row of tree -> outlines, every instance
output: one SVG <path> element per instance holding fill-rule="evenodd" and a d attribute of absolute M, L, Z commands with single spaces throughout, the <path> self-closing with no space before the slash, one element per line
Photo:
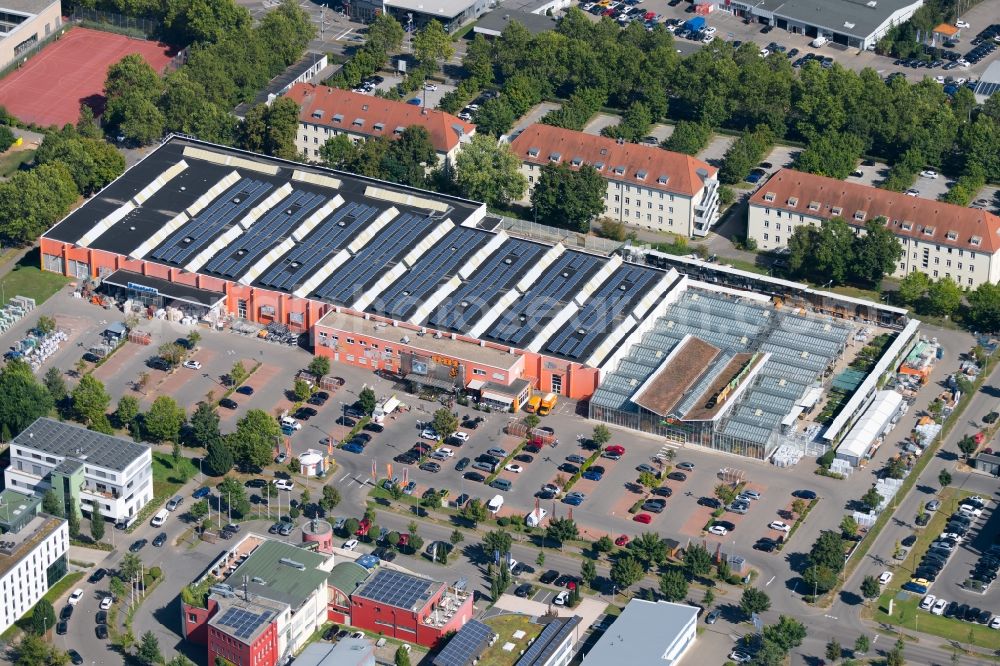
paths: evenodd
<path fill-rule="evenodd" d="M 899 241 L 887 227 L 885 218 L 879 217 L 866 222 L 863 233 L 857 233 L 843 218 L 835 217 L 817 227 L 809 225 L 798 226 L 788 239 L 789 255 L 788 259 L 789 269 L 793 276 L 807 279 L 819 284 L 828 281 L 838 285 L 847 282 L 878 287 L 885 275 L 894 272 L 896 264 L 904 252 Z"/>
<path fill-rule="evenodd" d="M 899 303 L 913 308 L 919 314 L 950 318 L 960 316 L 970 328 L 980 331 L 1000 331 L 1000 286 L 986 281 L 974 289 L 966 290 L 950 277 L 930 278 L 926 273 L 915 271 L 910 273 L 900 281 L 899 288 L 895 295 Z"/>

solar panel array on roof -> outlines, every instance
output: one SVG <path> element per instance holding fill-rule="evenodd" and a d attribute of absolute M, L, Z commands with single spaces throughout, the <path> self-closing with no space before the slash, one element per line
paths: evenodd
<path fill-rule="evenodd" d="M 531 666 L 548 663 L 553 655 L 563 644 L 569 635 L 582 620 L 578 615 L 573 617 L 557 619 L 550 621 L 517 662 L 517 666 Z"/>
<path fill-rule="evenodd" d="M 225 193 L 212 201 L 210 205 L 176 232 L 171 237 L 152 252 L 151 257 L 157 260 L 177 264 L 184 264 L 192 254 L 206 246 L 208 242 L 226 227 L 235 221 L 245 212 L 272 189 L 272 185 L 266 182 L 248 178 L 243 178 Z"/>
<path fill-rule="evenodd" d="M 433 217 L 409 213 L 399 217 L 381 232 L 380 237 L 377 241 L 368 243 L 325 283 L 318 288 L 315 293 L 318 297 L 345 305 L 352 304 L 357 297 L 373 280 L 414 246 L 419 238 L 429 231 L 439 221 Z"/>
<path fill-rule="evenodd" d="M 494 633 L 490 627 L 477 620 L 471 620 L 458 631 L 433 660 L 433 666 L 467 666 L 473 663 L 485 651 Z"/>
<path fill-rule="evenodd" d="M 629 307 L 646 295 L 647 290 L 660 278 L 661 274 L 655 270 L 635 265 L 627 264 L 618 268 L 588 300 L 584 306 L 571 322 L 558 331 L 543 347 L 548 352 L 570 358 L 580 358 L 586 355 L 602 336 L 606 335 L 612 328 L 612 323 L 624 315 Z"/>
<path fill-rule="evenodd" d="M 266 254 L 285 237 L 309 214 L 325 201 L 325 196 L 299 190 L 294 190 L 291 194 L 254 223 L 232 243 L 209 261 L 203 270 L 232 278 L 238 278 L 254 263 Z"/>
<path fill-rule="evenodd" d="M 518 239 L 509 239 L 453 293 L 447 307 L 438 308 L 429 319 L 428 323 L 436 327 L 458 331 L 464 331 L 479 320 L 482 315 L 495 299 L 512 288 L 520 276 L 530 268 L 547 249 L 542 245 Z"/>
<path fill-rule="evenodd" d="M 266 610 L 260 613 L 254 613 L 245 609 L 235 608 L 229 608 L 217 622 L 217 624 L 228 627 L 232 630 L 232 634 L 237 638 L 244 640 L 249 639 L 261 625 L 270 620 L 273 615 L 271 611 Z"/>
<path fill-rule="evenodd" d="M 404 319 L 409 317 L 415 309 L 429 297 L 442 281 L 455 274 L 466 260 L 488 242 L 493 235 L 476 229 L 465 227 L 458 227 L 450 231 L 427 252 L 419 257 L 408 271 L 377 299 L 376 303 L 367 309 L 395 318 Z"/>
<path fill-rule="evenodd" d="M 530 289 L 499 317 L 486 333 L 485 337 L 520 347 L 573 296 L 579 289 L 600 267 L 606 260 L 602 257 L 570 251 L 561 254 Z"/>
<path fill-rule="evenodd" d="M 393 570 L 381 569 L 357 591 L 355 595 L 398 608 L 414 611 L 424 602 L 428 600 L 439 584 L 433 581 Z"/>

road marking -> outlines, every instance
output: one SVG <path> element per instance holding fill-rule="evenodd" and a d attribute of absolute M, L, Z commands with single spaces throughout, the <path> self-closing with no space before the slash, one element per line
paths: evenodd
<path fill-rule="evenodd" d="M 350 473 L 348 473 L 344 475 L 340 480 L 341 483 L 350 476 Z"/>
<path fill-rule="evenodd" d="M 775 576 L 772 576 L 765 584 L 765 586 L 767 586 L 771 584 L 775 579 Z"/>
<path fill-rule="evenodd" d="M 838 617 L 827 614 L 825 614 L 824 617 L 837 621 L 838 619 Z"/>
<path fill-rule="evenodd" d="M 333 39 L 335 40 L 341 40 L 347 37 L 347 36 L 354 30 L 349 28 L 345 31 Z"/>
<path fill-rule="evenodd" d="M 877 641 L 879 639 L 880 635 L 876 634 L 873 639 L 872 642 L 873 647 L 874 645 Z"/>

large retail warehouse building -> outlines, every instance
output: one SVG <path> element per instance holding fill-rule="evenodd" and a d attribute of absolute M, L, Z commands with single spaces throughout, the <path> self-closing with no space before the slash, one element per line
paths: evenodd
<path fill-rule="evenodd" d="M 518 407 L 534 390 L 599 401 L 595 417 L 643 429 L 689 418 L 698 420 L 698 443 L 762 458 L 773 447 L 778 424 L 799 397 L 792 394 L 819 381 L 827 365 L 842 355 L 849 327 L 805 309 L 779 311 L 765 295 L 743 292 L 689 277 L 674 267 L 649 266 L 652 258 L 608 256 L 508 236 L 482 204 L 321 168 L 255 155 L 174 136 L 44 235 L 41 242 L 43 269 L 96 280 L 114 296 L 153 307 L 172 306 L 217 324 L 239 320 L 278 324 L 309 335 L 316 352 L 334 360 L 398 375 L 405 382 L 445 391 L 471 389 L 496 407 Z M 884 318 L 887 313 L 856 310 L 837 315 L 866 319 Z M 668 377 L 683 370 L 686 386 L 670 387 Z M 697 356 L 699 369 L 684 364 Z"/>

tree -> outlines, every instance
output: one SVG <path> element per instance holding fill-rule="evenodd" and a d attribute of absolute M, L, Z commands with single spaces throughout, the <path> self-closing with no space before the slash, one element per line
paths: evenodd
<path fill-rule="evenodd" d="M 695 543 L 690 545 L 685 551 L 684 556 L 684 564 L 687 571 L 690 576 L 703 576 L 708 574 L 711 568 L 712 558 L 710 554 L 703 545 Z"/>
<path fill-rule="evenodd" d="M 90 529 L 91 535 L 94 541 L 98 542 L 102 540 L 105 534 L 105 522 L 101 510 L 99 502 L 93 501 L 90 522 Z"/>
<path fill-rule="evenodd" d="M 143 416 L 143 433 L 151 442 L 160 442 L 167 441 L 178 442 L 180 429 L 185 419 L 184 409 L 178 405 L 174 399 L 168 396 L 158 396 L 151 405 L 150 410 Z"/>
<path fill-rule="evenodd" d="M 835 638 L 827 642 L 825 649 L 826 658 L 833 662 L 838 661 L 842 655 L 842 648 L 840 644 Z"/>
<path fill-rule="evenodd" d="M 875 576 L 868 575 L 863 578 L 860 588 L 863 597 L 868 600 L 873 600 L 879 597 L 881 593 L 881 587 Z"/>
<path fill-rule="evenodd" d="M 590 559 L 586 559 L 582 562 L 580 575 L 581 581 L 589 587 L 593 587 L 593 583 L 597 576 L 596 566 L 593 560 Z"/>
<path fill-rule="evenodd" d="M 378 14 L 369 27 L 367 33 L 366 47 L 372 48 L 387 54 L 399 49 L 405 36 L 405 32 L 401 24 L 390 14 Z"/>
<path fill-rule="evenodd" d="M 813 545 L 808 556 L 809 564 L 826 566 L 838 572 L 844 567 L 844 548 L 843 541 L 839 533 L 831 530 L 823 530 Z"/>
<path fill-rule="evenodd" d="M 492 553 L 498 553 L 502 556 L 510 552 L 512 541 L 511 535 L 507 532 L 502 530 L 495 530 L 487 533 L 483 538 L 483 546 L 492 557 Z"/>
<path fill-rule="evenodd" d="M 324 485 L 322 491 L 322 496 L 319 502 L 320 506 L 327 512 L 331 511 L 341 502 L 341 496 L 338 489 L 331 485 Z"/>
<path fill-rule="evenodd" d="M 564 542 L 576 539 L 579 535 L 579 530 L 574 520 L 567 518 L 551 518 L 546 529 L 546 540 L 551 540 L 561 544 Z"/>
<path fill-rule="evenodd" d="M 712 128 L 704 123 L 685 120 L 681 120 L 675 126 L 673 132 L 669 138 L 663 142 L 662 147 L 667 150 L 694 156 L 707 146 L 713 135 Z"/>
<path fill-rule="evenodd" d="M 400 646 L 395 650 L 394 661 L 394 666 L 410 666 L 409 652 L 402 646 Z"/>
<path fill-rule="evenodd" d="M 67 125 L 63 130 L 48 134 L 35 155 L 35 164 L 46 164 L 59 161 L 68 169 L 78 190 L 85 195 L 89 195 L 99 190 L 122 174 L 125 168 L 125 157 L 115 148 L 101 139 L 87 138 L 79 134 L 74 127 Z"/>
<path fill-rule="evenodd" d="M 611 433 L 608 427 L 603 424 L 598 424 L 593 429 L 590 440 L 599 448 L 604 447 L 611 439 Z"/>
<path fill-rule="evenodd" d="M 947 469 L 942 469 L 938 476 L 938 480 L 942 487 L 945 487 L 951 484 L 952 480 L 952 476 Z"/>
<path fill-rule="evenodd" d="M 89 374 L 82 377 L 72 393 L 72 400 L 74 413 L 77 419 L 89 426 L 105 416 L 111 400 L 102 382 Z"/>
<path fill-rule="evenodd" d="M 666 600 L 670 602 L 679 602 L 686 598 L 688 591 L 688 582 L 681 570 L 676 568 L 670 568 L 661 575 L 659 583 L 659 588 L 661 593 Z"/>
<path fill-rule="evenodd" d="M 859 529 L 859 525 L 852 515 L 845 515 L 841 521 L 840 526 L 841 533 L 847 538 L 855 537 L 858 533 Z"/>
<path fill-rule="evenodd" d="M 796 498 L 792 503 L 792 512 L 797 516 L 802 516 L 805 511 L 807 507 L 806 501 L 800 498 Z"/>
<path fill-rule="evenodd" d="M 886 654 L 885 662 L 885 666 L 905 666 L 906 663 L 902 647 L 897 644 L 895 647 Z"/>
<path fill-rule="evenodd" d="M 963 294 L 961 288 L 952 278 L 944 277 L 933 282 L 928 289 L 927 298 L 927 313 L 938 316 L 949 317 L 955 313 L 961 304 Z"/>
<path fill-rule="evenodd" d="M 43 597 L 37 602 L 32 611 L 30 630 L 35 635 L 42 636 L 54 627 L 56 622 L 56 616 L 52 603 Z"/>
<path fill-rule="evenodd" d="M 229 445 L 230 438 L 219 437 L 208 444 L 207 451 L 203 462 L 214 475 L 223 475 L 233 468 L 235 462 L 233 453 Z"/>
<path fill-rule="evenodd" d="M 432 426 L 435 432 L 442 438 L 446 438 L 458 430 L 458 419 L 454 413 L 445 408 L 439 408 L 434 413 L 432 417 Z"/>
<path fill-rule="evenodd" d="M 148 666 L 154 666 L 164 661 L 159 646 L 158 640 L 150 629 L 142 635 L 137 653 L 137 658 Z"/>
<path fill-rule="evenodd" d="M 241 465 L 247 467 L 262 467 L 271 462 L 274 449 L 280 437 L 280 428 L 276 420 L 270 415 L 261 409 L 250 409 L 243 418 L 238 421 L 236 430 L 230 437 L 230 442 L 235 459 Z"/>
<path fill-rule="evenodd" d="M 483 202 L 490 207 L 504 206 L 512 201 L 522 199 L 527 188 L 527 180 L 520 171 L 521 161 L 510 149 L 508 143 L 499 143 L 489 135 L 477 133 L 463 148 L 455 160 L 455 180 L 464 197 Z"/>
<path fill-rule="evenodd" d="M 365 415 L 371 415 L 377 403 L 377 399 L 374 391 L 371 387 L 366 387 L 360 391 L 358 401 L 360 409 Z"/>
<path fill-rule="evenodd" d="M 216 408 L 214 402 L 200 401 L 191 415 L 189 422 L 189 431 L 191 439 L 196 445 L 209 449 L 214 444 L 219 443 L 222 439 L 219 427 L 220 418 Z"/>
<path fill-rule="evenodd" d="M 270 103 L 257 105 L 248 110 L 240 129 L 239 138 L 240 146 L 244 149 L 286 159 L 294 159 L 297 154 L 295 143 L 298 126 L 299 107 L 291 98 L 282 96 Z"/>
<path fill-rule="evenodd" d="M 454 53 L 454 48 L 450 35 L 445 31 L 440 22 L 431 19 L 423 28 L 416 32 L 412 40 L 413 50 L 417 60 L 421 66 L 431 71 L 437 70 L 439 61 L 448 61 Z"/>
<path fill-rule="evenodd" d="M 612 551 L 615 547 L 611 538 L 606 535 L 603 535 L 593 543 L 593 547 L 596 552 L 601 553 L 607 553 Z"/>
<path fill-rule="evenodd" d="M 908 274 L 900 281 L 897 295 L 900 302 L 906 305 L 914 305 L 920 301 L 925 295 L 930 287 L 931 281 L 927 274 L 919 271 L 913 271 Z"/>
<path fill-rule="evenodd" d="M 322 162 L 326 165 L 332 168 L 341 168 L 348 169 L 357 161 L 359 153 L 357 147 L 347 134 L 337 134 L 326 141 L 320 148 L 320 157 Z M 317 356 L 316 358 L 325 358 Z"/>
<path fill-rule="evenodd" d="M 769 597 L 764 591 L 751 587 L 747 587 L 743 592 L 740 602 L 740 609 L 748 616 L 765 612 L 770 609 L 771 603 Z"/>
<path fill-rule="evenodd" d="M 853 172 L 864 149 L 864 141 L 858 136 L 852 133 L 836 131 L 827 131 L 811 139 L 805 150 L 800 153 L 795 163 L 795 169 L 841 180 L 845 179 Z"/>
<path fill-rule="evenodd" d="M 307 400 L 310 396 L 312 391 L 308 382 L 300 378 L 296 378 L 293 383 L 293 393 L 296 400 L 301 402 Z"/>
<path fill-rule="evenodd" d="M 62 659 L 57 659 L 55 649 L 48 646 L 44 639 L 35 633 L 25 633 L 16 647 L 17 660 L 13 663 L 17 666 L 62 666 L 65 662 L 65 652 Z M 46 627 L 51 628 L 51 623 Z"/>
<path fill-rule="evenodd" d="M 192 504 L 189 509 L 188 512 L 193 520 L 197 522 L 202 520 L 208 514 L 210 509 L 207 500 L 202 499 Z"/>
<path fill-rule="evenodd" d="M 0 431 L 6 434 L 4 438 L 16 436 L 37 419 L 49 413 L 55 403 L 48 389 L 37 381 L 30 366 L 20 359 L 12 359 L 0 371 Z"/>
<path fill-rule="evenodd" d="M 241 517 L 246 516 L 249 512 L 251 507 L 247 497 L 245 488 L 236 477 L 230 476 L 226 476 L 218 487 L 220 498 L 220 502 L 224 504 Z"/>
<path fill-rule="evenodd" d="M 719 484 L 715 486 L 714 491 L 715 496 L 725 505 L 729 505 L 735 500 L 737 493 L 734 487 L 730 484 Z"/>
<path fill-rule="evenodd" d="M 712 588 L 710 587 L 704 593 L 702 601 L 703 605 L 706 609 L 711 607 L 714 602 L 715 598 L 715 594 Z"/>
<path fill-rule="evenodd" d="M 509 132 L 518 117 L 507 95 L 485 101 L 474 115 L 474 120 L 477 127 L 476 136 L 483 135 L 496 138 Z"/>
<path fill-rule="evenodd" d="M 68 390 L 64 379 L 62 370 L 53 366 L 48 369 L 44 375 L 43 382 L 53 401 L 57 405 L 63 402 L 68 395 Z"/>
<path fill-rule="evenodd" d="M 967 462 L 978 448 L 976 441 L 972 436 L 966 435 L 959 440 L 958 444 L 958 448 L 965 458 Z"/>
<path fill-rule="evenodd" d="M 806 568 L 803 573 L 803 579 L 807 586 L 811 586 L 816 594 L 824 593 L 836 587 L 838 571 L 830 567 L 823 565 L 813 565 Z"/>
<path fill-rule="evenodd" d="M 183 655 L 178 655 L 171 659 L 170 661 L 166 662 L 166 666 L 195 666 L 192 662 Z"/>
<path fill-rule="evenodd" d="M 617 125 L 605 127 L 601 132 L 602 135 L 634 143 L 641 141 L 649 132 L 654 120 L 651 110 L 644 102 L 637 100 L 631 104 L 622 116 L 622 121 Z"/>
<path fill-rule="evenodd" d="M 651 489 L 657 487 L 659 484 L 659 479 L 655 473 L 645 471 L 640 473 L 638 480 L 641 486 Z"/>
<path fill-rule="evenodd" d="M 120 426 L 131 430 L 140 410 L 140 405 L 138 400 L 133 396 L 125 394 L 121 397 L 118 402 L 115 413 L 115 418 Z"/>
<path fill-rule="evenodd" d="M 229 376 L 232 386 L 239 386 L 249 378 L 249 373 L 246 369 L 242 361 L 236 361 L 230 371 Z"/>
<path fill-rule="evenodd" d="M 464 536 L 461 531 L 455 528 L 449 538 L 449 540 L 452 545 L 456 545 L 464 540 Z"/>
<path fill-rule="evenodd" d="M 346 534 L 352 536 L 356 534 L 360 527 L 360 524 L 358 520 L 354 518 L 348 518 L 345 523 L 343 528 Z"/>
<path fill-rule="evenodd" d="M 42 504 L 42 511 L 50 515 L 58 517 L 64 517 L 64 510 L 61 502 L 57 494 L 50 488 L 43 493 Z"/>
<path fill-rule="evenodd" d="M 643 577 L 644 569 L 638 560 L 630 555 L 626 554 L 618 557 L 612 565 L 610 572 L 611 579 L 615 584 L 619 590 L 624 591 Z"/>
<path fill-rule="evenodd" d="M 877 491 L 874 487 L 870 487 L 860 499 L 861 502 L 870 512 L 875 510 L 880 506 L 884 499 Z"/>
<path fill-rule="evenodd" d="M 865 233 L 856 237 L 854 243 L 852 274 L 854 279 L 871 285 L 877 288 L 885 275 L 893 273 L 897 263 L 903 255 L 903 248 L 897 237 L 888 229 L 884 216 L 866 222 Z"/>
<path fill-rule="evenodd" d="M 330 373 L 331 367 L 330 359 L 325 356 L 314 356 L 307 367 L 308 372 L 320 378 Z"/>
<path fill-rule="evenodd" d="M 582 232 L 588 232 L 591 220 L 604 211 L 604 197 L 607 191 L 607 184 L 598 172 L 590 165 L 584 165 L 575 171 L 565 164 L 556 165 L 549 163 L 542 167 L 540 175 L 531 196 L 531 201 L 537 221 L 550 225 Z"/>
<path fill-rule="evenodd" d="M 773 642 L 786 652 L 801 644 L 807 633 L 805 626 L 801 623 L 794 619 L 780 614 L 778 623 L 765 626 L 763 632 L 764 638 Z"/>
<path fill-rule="evenodd" d="M 897 455 L 889 458 L 884 471 L 886 475 L 890 478 L 898 480 L 904 478 L 907 470 L 906 462 L 902 457 Z"/>
<path fill-rule="evenodd" d="M 4 221 L 2 232 L 8 243 L 22 245 L 33 242 L 43 231 L 63 216 L 80 196 L 68 167 L 60 161 L 37 166 L 29 171 L 18 171 L 5 182 L 0 183 L 0 218 Z"/>
<path fill-rule="evenodd" d="M 752 132 L 745 132 L 732 144 L 725 154 L 722 166 L 719 171 L 719 180 L 725 184 L 735 184 L 745 179 L 750 172 L 763 158 L 772 145 L 774 137 L 767 128 L 762 127 Z"/>
<path fill-rule="evenodd" d="M 853 650 L 855 656 L 863 655 L 869 650 L 870 644 L 868 637 L 864 634 L 860 634 L 855 641 Z"/>
<path fill-rule="evenodd" d="M 486 520 L 488 516 L 488 512 L 487 508 L 479 498 L 472 498 L 460 511 L 460 515 L 474 526 L 481 522 Z"/>
<path fill-rule="evenodd" d="M 984 282 L 975 289 L 967 294 L 967 298 L 969 306 L 968 315 L 970 321 L 979 331 L 992 332 L 1000 331 L 1000 286 L 989 282 Z"/>
<path fill-rule="evenodd" d="M 667 555 L 667 549 L 658 533 L 650 532 L 644 532 L 632 540 L 628 547 L 631 556 L 643 565 L 643 569 L 647 571 L 651 566 L 660 564 L 666 561 Z"/>

